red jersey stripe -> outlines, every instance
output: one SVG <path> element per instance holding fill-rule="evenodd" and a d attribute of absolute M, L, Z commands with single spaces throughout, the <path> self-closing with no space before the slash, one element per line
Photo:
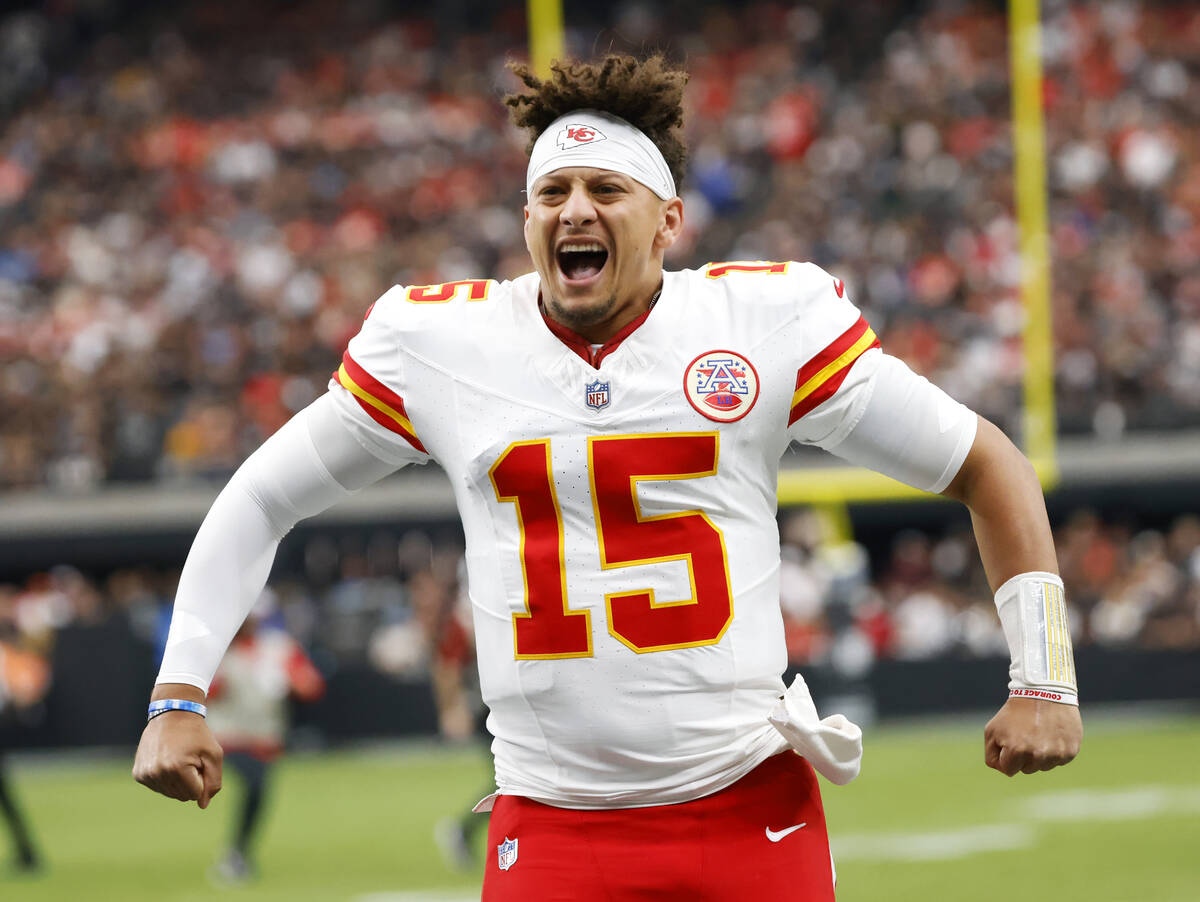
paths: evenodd
<path fill-rule="evenodd" d="M 422 453 L 429 453 L 417 437 L 411 422 L 407 416 L 402 398 L 373 377 L 353 360 L 347 351 L 344 355 L 342 365 L 333 375 L 341 385 L 353 394 L 360 407 L 375 421 L 385 428 L 399 435 Z"/>
<path fill-rule="evenodd" d="M 799 370 L 789 418 L 789 426 L 832 396 L 844 381 L 851 367 L 858 358 L 869 349 L 880 346 L 880 342 L 864 318 L 860 316 L 859 320 Z"/>
<path fill-rule="evenodd" d="M 829 364 L 834 361 L 853 346 L 870 327 L 864 317 L 860 316 L 857 321 L 824 349 L 808 361 L 798 372 L 795 388 L 798 390 Z"/>
<path fill-rule="evenodd" d="M 342 364 L 350 378 L 360 387 L 377 399 L 395 410 L 403 417 L 407 419 L 404 402 L 401 396 L 373 377 L 369 372 L 354 361 L 347 350 L 343 355 Z"/>

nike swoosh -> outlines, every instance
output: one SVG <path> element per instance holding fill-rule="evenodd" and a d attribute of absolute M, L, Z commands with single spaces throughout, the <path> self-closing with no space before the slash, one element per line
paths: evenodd
<path fill-rule="evenodd" d="M 778 842 L 790 834 L 806 826 L 806 822 L 778 831 L 774 831 L 766 827 L 766 836 L 769 841 L 774 842 Z"/>

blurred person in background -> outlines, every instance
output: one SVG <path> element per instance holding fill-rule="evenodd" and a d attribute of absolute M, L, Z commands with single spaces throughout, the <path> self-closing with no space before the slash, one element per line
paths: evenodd
<path fill-rule="evenodd" d="M 466 574 L 458 548 L 432 551 L 429 564 L 416 569 L 407 583 L 408 617 L 385 624 L 372 635 L 369 646 L 370 662 L 380 671 L 400 679 L 429 678 L 434 699 L 439 737 L 449 744 L 462 744 L 486 732 L 482 723 L 469 597 L 466 588 Z M 443 818 L 435 825 L 434 839 L 447 864 L 459 870 L 473 870 L 478 864 L 473 848 L 474 838 L 487 822 L 473 811 L 474 801 L 492 791 L 489 785 L 454 816 Z"/>
<path fill-rule="evenodd" d="M 277 623 L 275 594 L 267 588 L 235 636 L 220 665 L 209 691 L 209 723 L 224 753 L 224 761 L 238 774 L 244 789 L 235 819 L 232 845 L 209 873 L 215 883 L 226 884 L 242 883 L 258 875 L 253 855 L 261 827 L 273 765 L 284 751 L 289 718 L 289 699 L 312 703 L 323 695 L 326 683 L 301 646 Z"/>
<path fill-rule="evenodd" d="M 453 582 L 442 582 L 441 627 L 435 632 L 437 652 L 432 672 L 435 688 L 448 702 L 439 701 L 439 719 L 443 736 L 459 743 L 473 737 L 486 737 L 486 711 L 479 693 L 479 676 L 474 645 L 472 617 L 465 562 L 460 555 Z M 476 837 L 487 829 L 487 821 L 474 812 L 474 800 L 486 796 L 493 790 L 490 785 L 478 792 L 454 815 L 439 820 L 434 826 L 434 840 L 447 863 L 458 870 L 476 870 L 480 863 L 476 850 Z M 443 709 L 454 712 L 452 716 L 442 715 Z M 456 728 L 449 734 L 446 727 L 452 724 Z"/>
<path fill-rule="evenodd" d="M 474 735 L 473 704 L 470 687 L 474 651 L 469 614 L 462 614 L 452 572 L 450 580 L 430 569 L 416 573 L 409 583 L 410 599 L 415 617 L 426 638 L 431 654 L 428 672 L 431 678 L 441 738 L 453 743 L 463 743 Z"/>
<path fill-rule="evenodd" d="M 683 232 L 682 92 L 687 76 L 662 60 L 611 56 L 597 63 L 559 62 L 546 82 L 517 66 L 527 91 L 508 97 L 514 121 L 531 135 L 524 236 L 536 270 L 512 281 L 470 280 L 392 288 L 372 307 L 326 394 L 286 424 L 241 466 L 205 518 L 182 572 L 167 648 L 134 765 L 134 778 L 159 793 L 206 807 L 221 784 L 220 752 L 205 719 L 204 700 L 220 657 L 264 583 L 279 541 L 294 524 L 409 463 L 439 462 L 455 486 L 464 526 L 479 663 L 499 788 L 476 808 L 492 811 L 483 895 L 488 902 L 544 898 L 569 886 L 575 899 L 659 896 L 831 900 L 835 884 L 815 768 L 836 784 L 855 778 L 861 763 L 861 730 L 838 714 L 821 720 L 802 680 L 783 688 L 786 648 L 779 606 L 778 459 L 791 442 L 806 443 L 967 504 L 1013 654 L 1009 698 L 984 730 L 985 763 L 1009 776 L 1052 769 L 1075 758 L 1082 733 L 1053 543 L 1037 476 L 1004 434 L 885 353 L 839 279 L 803 263 L 712 263 L 699 270 L 663 272 L 664 255 Z M 624 567 L 679 565 L 630 576 Z"/>
<path fill-rule="evenodd" d="M 789 661 L 800 664 L 824 660 L 832 636 L 825 614 L 833 578 L 826 552 L 831 544 L 818 514 L 807 508 L 788 515 L 782 522 L 781 537 L 780 600 Z"/>
<path fill-rule="evenodd" d="M 878 656 L 877 635 L 872 628 L 874 594 L 869 591 L 870 568 L 867 550 L 847 535 L 841 512 L 825 508 L 802 508 L 788 514 L 781 522 L 780 600 L 789 663 L 803 670 L 806 665 L 826 664 L 833 681 L 826 689 L 825 703 L 848 715 L 859 725 L 870 725 L 876 720 L 875 703 L 866 679 Z"/>
<path fill-rule="evenodd" d="M 13 619 L 11 599 L 5 591 L 6 587 L 0 587 L 0 730 L 19 729 L 23 718 L 43 700 L 50 686 L 50 669 L 44 657 L 23 642 Z M 2 743 L 0 746 L 0 809 L 12 841 L 14 854 L 13 865 L 18 872 L 36 872 L 42 865 L 42 860 L 36 849 L 28 823 L 16 799 Z"/>

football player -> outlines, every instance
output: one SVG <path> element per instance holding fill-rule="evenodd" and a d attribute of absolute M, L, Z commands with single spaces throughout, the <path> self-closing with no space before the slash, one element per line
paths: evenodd
<path fill-rule="evenodd" d="M 984 730 L 986 764 L 1008 774 L 1046 770 L 1073 759 L 1082 737 L 1062 588 L 1039 483 L 1029 463 L 1002 433 L 887 354 L 839 281 L 810 263 L 720 262 L 683 272 L 663 271 L 664 254 L 683 231 L 681 101 L 686 75 L 661 60 L 610 56 L 595 64 L 559 62 L 545 81 L 516 66 L 527 90 L 506 100 L 531 138 L 524 231 L 535 271 L 512 281 L 468 280 L 433 286 L 396 286 L 374 303 L 324 396 L 294 418 L 247 460 L 218 498 L 197 536 L 180 581 L 168 645 L 134 768 L 136 779 L 159 792 L 206 806 L 220 786 L 220 751 L 204 722 L 204 693 L 223 651 L 264 582 L 279 539 L 297 522 L 404 465 L 436 460 L 449 476 L 463 522 L 482 689 L 490 714 L 497 791 L 478 806 L 492 812 L 484 899 L 832 899 L 834 879 L 815 770 L 839 784 L 859 770 L 862 732 L 839 714 L 820 719 L 801 679 L 785 690 L 775 493 L 780 456 L 792 442 L 808 443 L 968 506 L 1011 649 L 1010 698 Z"/>

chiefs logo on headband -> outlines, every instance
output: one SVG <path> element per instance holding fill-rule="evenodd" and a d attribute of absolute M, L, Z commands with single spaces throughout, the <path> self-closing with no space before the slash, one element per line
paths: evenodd
<path fill-rule="evenodd" d="M 556 140 L 559 148 L 565 150 L 605 140 L 606 136 L 593 126 L 581 124 L 568 124 L 556 134 Z"/>

